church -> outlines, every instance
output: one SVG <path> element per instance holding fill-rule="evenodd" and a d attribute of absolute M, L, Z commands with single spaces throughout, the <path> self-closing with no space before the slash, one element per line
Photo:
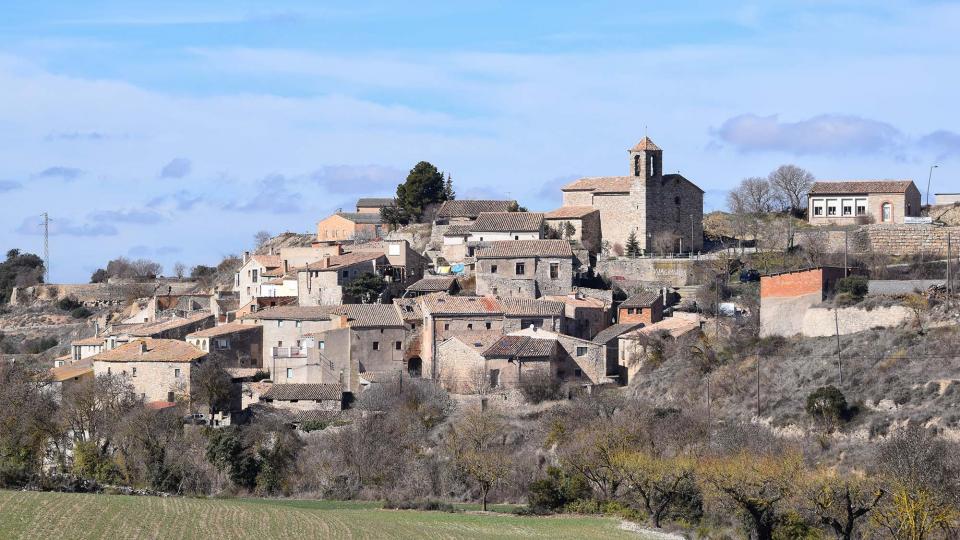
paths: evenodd
<path fill-rule="evenodd" d="M 584 177 L 562 187 L 564 207 L 592 207 L 600 212 L 602 240 L 614 245 L 625 246 L 632 231 L 644 252 L 663 252 L 670 253 L 700 251 L 703 246 L 703 190 L 680 174 L 663 174 L 663 151 L 648 137 L 644 137 L 638 144 L 628 150 L 630 175 L 624 176 Z"/>

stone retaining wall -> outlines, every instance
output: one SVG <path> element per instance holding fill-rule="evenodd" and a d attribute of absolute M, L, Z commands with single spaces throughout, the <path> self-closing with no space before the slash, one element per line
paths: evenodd
<path fill-rule="evenodd" d="M 860 253 L 870 251 L 898 256 L 925 254 L 945 256 L 947 251 L 947 235 L 951 234 L 954 244 L 954 255 L 960 250 L 960 227 L 944 227 L 932 225 L 872 224 L 847 230 L 846 234 L 848 250 L 852 253 Z M 824 244 L 827 252 L 843 252 L 844 246 L 845 230 L 829 229 L 812 229 L 797 232 L 797 243 L 802 246 L 814 241 Z"/>

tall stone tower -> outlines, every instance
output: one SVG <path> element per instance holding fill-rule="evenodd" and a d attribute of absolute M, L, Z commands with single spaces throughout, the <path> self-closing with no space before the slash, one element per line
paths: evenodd
<path fill-rule="evenodd" d="M 648 180 L 661 178 L 663 173 L 662 166 L 662 149 L 657 146 L 650 138 L 645 136 L 642 140 L 633 147 L 628 150 L 630 157 L 630 176 L 638 177 Z"/>

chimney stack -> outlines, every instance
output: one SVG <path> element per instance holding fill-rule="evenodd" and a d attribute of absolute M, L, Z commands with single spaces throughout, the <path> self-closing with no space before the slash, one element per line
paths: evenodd
<path fill-rule="evenodd" d="M 139 351 L 141 356 L 147 352 L 147 345 L 146 341 L 140 341 L 140 346 Z"/>
<path fill-rule="evenodd" d="M 248 251 L 244 251 L 243 254 L 243 263 L 247 263 L 250 258 L 250 252 Z"/>

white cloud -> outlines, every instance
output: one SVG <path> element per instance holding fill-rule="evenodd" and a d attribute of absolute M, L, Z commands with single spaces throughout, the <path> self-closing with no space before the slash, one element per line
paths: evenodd
<path fill-rule="evenodd" d="M 718 138 L 741 152 L 783 152 L 796 155 L 823 154 L 840 155 L 900 152 L 905 142 L 905 137 L 896 127 L 886 123 L 850 115 L 826 114 L 795 122 L 781 122 L 777 115 L 763 116 L 744 114 L 729 119 L 713 132 Z"/>

